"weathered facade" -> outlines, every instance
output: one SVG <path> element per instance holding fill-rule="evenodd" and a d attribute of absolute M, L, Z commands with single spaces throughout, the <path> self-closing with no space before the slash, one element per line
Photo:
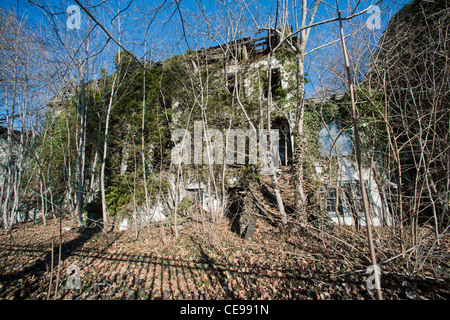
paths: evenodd
<path fill-rule="evenodd" d="M 268 92 L 272 93 L 271 100 L 273 107 L 272 113 L 278 113 L 278 117 L 271 117 L 271 127 L 279 130 L 279 138 L 276 142 L 276 150 L 278 157 L 275 168 L 269 168 L 264 165 L 260 166 L 260 175 L 280 174 L 281 170 L 278 165 L 287 166 L 291 163 L 293 146 L 291 124 L 295 122 L 294 116 L 295 96 L 295 71 L 289 61 L 284 59 L 280 55 L 270 54 L 269 45 L 275 46 L 276 37 L 270 36 L 265 36 L 254 39 L 243 39 L 215 47 L 201 50 L 186 62 L 198 71 L 200 64 L 210 65 L 215 64 L 221 65 L 222 76 L 228 84 L 229 93 L 237 95 L 242 93 L 247 97 L 257 99 L 260 104 L 260 115 L 264 117 L 269 99 Z M 358 174 L 351 152 L 340 159 L 337 182 L 336 186 L 329 184 L 329 176 L 323 174 L 323 169 L 320 165 L 316 166 L 316 178 L 320 185 L 320 210 L 328 215 L 332 222 L 341 225 L 365 226 L 366 223 L 362 208 Z M 255 198 L 249 195 L 248 191 L 235 186 L 228 190 L 229 195 L 228 206 L 222 207 L 226 211 L 231 211 L 234 231 L 242 233 L 247 227 L 255 213 L 267 214 L 269 208 L 264 206 L 261 202 L 254 204 Z M 374 178 L 371 170 L 365 169 L 363 174 L 365 184 L 369 193 L 370 210 L 373 218 L 371 223 L 376 226 L 391 226 L 392 221 L 388 205 Z M 209 211 L 208 206 L 205 202 L 213 201 L 216 205 L 214 209 L 221 208 L 221 202 L 217 199 L 205 196 L 209 191 L 206 185 L 196 189 L 196 198 L 200 199 L 205 210 Z M 306 104 L 322 104 L 326 102 L 342 103 L 345 95 L 334 95 L 326 97 L 307 99 Z M 261 82 L 262 76 L 271 79 L 270 90 L 268 81 L 255 87 L 255 82 Z M 284 194 L 285 200 L 288 203 L 292 195 Z M 278 91 L 282 91 L 283 96 L 277 95 Z M 268 188 L 266 192 L 266 196 L 271 194 Z M 246 154 L 250 153 L 247 147 Z"/>

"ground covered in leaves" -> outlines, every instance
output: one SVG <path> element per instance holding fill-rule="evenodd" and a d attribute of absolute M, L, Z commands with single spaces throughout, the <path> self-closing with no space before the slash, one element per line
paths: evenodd
<path fill-rule="evenodd" d="M 174 236 L 171 228 L 161 226 L 104 233 L 98 228 L 76 229 L 74 220 L 57 218 L 48 221 L 46 226 L 33 222 L 21 224 L 10 233 L 3 231 L 0 235 L 0 299 L 220 299 L 375 299 L 375 292 L 367 288 L 367 281 L 370 275 L 365 272 L 369 262 L 363 231 L 359 234 L 347 229 L 335 230 L 331 233 L 309 232 L 294 230 L 281 232 L 262 219 L 258 219 L 254 238 L 246 240 L 231 232 L 228 221 L 224 218 L 214 222 L 201 222 L 187 221 L 178 227 L 178 237 Z M 388 256 L 379 241 L 378 257 L 381 261 L 390 261 L 381 266 L 383 295 L 385 299 L 449 299 L 448 256 L 448 243 L 440 243 L 441 260 L 435 262 L 432 272 L 423 267 L 419 273 L 409 274 L 411 259 L 395 258 L 394 252 Z M 73 276 L 79 271 L 79 288 L 74 288 Z M 441 270 L 437 277 L 436 270 Z"/>

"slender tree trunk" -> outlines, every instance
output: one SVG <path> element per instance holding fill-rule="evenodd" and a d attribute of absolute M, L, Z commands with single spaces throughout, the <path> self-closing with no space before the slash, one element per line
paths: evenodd
<path fill-rule="evenodd" d="M 107 157 L 109 125 L 109 121 L 112 108 L 116 82 L 117 78 L 117 73 L 116 73 L 113 81 L 110 98 L 106 114 L 105 127 L 104 141 L 103 150 L 103 156 L 102 160 L 100 177 L 101 189 L 102 210 L 103 224 L 103 232 L 107 233 L 107 228 L 108 216 L 106 203 L 105 184 L 105 169 Z"/>
<path fill-rule="evenodd" d="M 377 294 L 377 299 L 382 300 L 380 277 L 373 240 L 371 228 L 371 222 L 368 198 L 364 182 L 363 173 L 363 169 L 360 146 L 360 140 L 357 122 L 357 116 L 356 107 L 353 88 L 353 84 L 351 75 L 350 66 L 345 40 L 341 16 L 341 11 L 338 10 L 338 14 L 340 25 L 340 32 L 347 75 L 350 92 L 352 108 L 352 119 L 354 132 L 356 156 L 359 174 L 360 185 L 363 203 L 363 207 L 365 216 L 369 249 L 375 278 L 375 287 Z"/>
<path fill-rule="evenodd" d="M 14 132 L 14 119 L 16 98 L 17 82 L 17 66 L 15 66 L 14 71 L 13 93 L 12 97 L 11 114 L 11 118 L 7 112 L 6 116 L 7 126 L 7 134 L 6 147 L 5 160 L 7 165 L 6 167 L 5 174 L 6 180 L 5 178 L 6 187 L 5 194 L 0 195 L 3 198 L 0 198 L 3 202 L 3 208 L 2 206 L 3 216 L 3 220 L 5 229 L 11 230 L 12 227 L 10 202 L 12 195 L 11 189 L 13 184 L 13 172 L 14 168 L 13 153 L 13 145 L 12 136 Z M 8 89 L 7 94 L 6 105 L 8 109 Z"/>
<path fill-rule="evenodd" d="M 81 118 L 80 120 L 79 143 L 78 142 L 77 177 L 77 213 L 78 223 L 80 227 L 83 226 L 83 221 L 82 212 L 84 204 L 85 176 L 85 168 L 86 146 L 86 138 L 87 105 L 85 88 L 86 86 L 86 77 L 88 68 L 89 40 L 88 36 L 85 46 L 85 59 L 82 63 L 80 70 L 81 84 L 80 83 L 81 91 L 81 98 L 79 104 L 81 108 L 80 113 Z"/>
<path fill-rule="evenodd" d="M 311 26 L 314 22 L 318 8 L 322 0 L 316 0 L 308 23 L 307 19 L 307 15 L 310 10 L 306 0 L 302 0 L 301 11 L 301 22 L 300 27 L 296 18 L 295 20 L 295 26 L 298 33 L 297 38 L 296 47 L 292 49 L 296 55 L 296 68 L 297 73 L 296 78 L 297 92 L 296 113 L 295 124 L 293 130 L 294 145 L 293 154 L 293 164 L 292 166 L 294 178 L 294 188 L 296 213 L 300 224 L 307 224 L 306 206 L 307 202 L 304 184 L 304 173 L 303 168 L 304 156 L 306 152 L 305 146 L 306 146 L 304 134 L 304 118 L 305 96 L 305 81 L 304 76 L 305 72 L 304 68 L 305 50 L 311 29 Z M 297 1 L 293 0 L 293 11 L 295 16 L 299 16 L 297 12 Z"/>
<path fill-rule="evenodd" d="M 85 124 L 86 117 L 85 113 L 86 109 L 85 102 L 85 84 L 84 77 L 82 77 L 81 88 L 81 101 L 80 103 L 81 113 L 79 137 L 78 149 L 77 168 L 77 213 L 78 223 L 80 227 L 83 226 L 83 219 L 82 214 L 84 195 L 83 196 L 84 186 L 84 169 L 83 165 L 84 161 L 85 139 L 84 141 L 85 136 L 86 122 Z"/>
<path fill-rule="evenodd" d="M 298 52 L 296 64 L 297 68 L 297 111 L 294 130 L 294 141 L 293 162 L 294 184 L 294 188 L 296 211 L 300 223 L 304 225 L 307 221 L 306 212 L 306 195 L 304 189 L 304 179 L 303 164 L 305 151 L 304 126 L 304 108 L 305 104 L 304 61 L 303 51 L 302 49 L 304 45 L 298 40 L 297 47 Z"/>
<path fill-rule="evenodd" d="M 146 161 L 145 138 L 145 125 L 146 103 L 146 77 L 145 60 L 144 63 L 143 74 L 144 72 L 143 81 L 143 89 L 142 112 L 141 135 L 141 148 L 142 164 L 144 184 L 145 202 L 146 215 L 150 215 L 150 201 L 147 184 L 147 166 Z M 145 52 L 144 56 L 146 56 L 146 46 L 144 52 Z"/>
<path fill-rule="evenodd" d="M 99 119 L 99 123 L 97 140 L 97 144 L 95 150 L 94 157 L 91 168 L 90 173 L 91 175 L 89 189 L 89 198 L 88 202 L 94 200 L 95 196 L 96 176 L 96 169 L 99 156 L 101 142 L 102 132 L 102 124 L 104 116 L 104 108 L 102 108 L 102 111 Z"/>
<path fill-rule="evenodd" d="M 71 160 L 71 135 L 68 117 L 66 117 L 67 137 L 67 153 L 68 151 L 67 157 L 68 183 L 67 182 L 68 192 L 67 190 L 69 204 L 69 208 L 72 213 L 75 208 L 74 203 L 74 195 L 72 185 L 72 170 L 71 165 L 72 167 Z"/>
<path fill-rule="evenodd" d="M 287 223 L 287 217 L 279 185 L 275 168 L 273 161 L 273 149 L 272 151 L 273 137 L 271 131 L 271 123 L 272 101 L 272 55 L 273 53 L 271 49 L 268 58 L 268 88 L 267 121 L 267 128 L 270 140 L 266 148 L 269 168 L 271 172 L 271 175 L 273 184 L 273 188 L 275 195 L 277 203 L 278 208 L 280 212 L 282 224 L 285 227 Z M 270 42 L 271 37 L 269 35 L 269 47 L 271 40 Z"/>

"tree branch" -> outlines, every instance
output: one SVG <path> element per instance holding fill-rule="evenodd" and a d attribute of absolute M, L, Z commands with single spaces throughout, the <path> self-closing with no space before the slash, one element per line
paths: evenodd
<path fill-rule="evenodd" d="M 123 50 L 136 60 L 143 68 L 144 66 L 140 60 L 139 60 L 128 50 L 110 34 L 106 28 L 99 22 L 98 21 L 85 7 L 81 4 L 79 0 L 75 0 L 75 2 L 79 5 L 82 10 L 86 12 L 86 13 L 105 33 L 110 39 L 114 42 Z"/>

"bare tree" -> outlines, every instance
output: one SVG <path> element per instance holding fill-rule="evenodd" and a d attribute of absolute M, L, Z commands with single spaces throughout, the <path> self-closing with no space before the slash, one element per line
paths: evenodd
<path fill-rule="evenodd" d="M 46 71 L 42 69 L 42 61 L 47 55 L 45 44 L 28 28 L 26 19 L 20 19 L 13 14 L 1 11 L 2 19 L 0 26 L 0 53 L 2 62 L 0 72 L 0 91 L 2 96 L 4 108 L 2 116 L 7 126 L 2 128 L 1 153 L 1 174 L 0 178 L 2 183 L 0 199 L 2 214 L 2 224 L 4 228 L 9 229 L 19 220 L 23 220 L 26 215 L 23 203 L 23 180 L 27 161 L 36 137 L 36 126 L 35 119 L 40 116 L 40 110 L 36 105 L 43 101 L 36 95 L 42 93 L 42 88 L 39 83 L 38 79 L 44 83 L 50 79 L 45 76 Z M 44 221 L 46 212 L 45 207 L 44 195 L 47 191 L 44 184 L 40 195 L 42 199 L 42 213 Z M 43 172 L 38 168 L 40 175 Z M 45 182 L 41 179 L 41 184 Z"/>
<path fill-rule="evenodd" d="M 380 50 L 375 50 L 367 82 L 371 90 L 383 93 L 384 115 L 389 141 L 386 152 L 386 162 L 397 186 L 397 190 L 389 195 L 396 210 L 398 223 L 403 241 L 408 242 L 403 228 L 409 226 L 412 245 L 419 243 L 418 233 L 420 220 L 429 222 L 433 227 L 436 239 L 440 238 L 441 231 L 448 225 L 448 205 L 447 201 L 449 192 L 448 174 L 448 119 L 449 87 L 448 48 L 449 40 L 447 34 L 449 16 L 448 11 L 448 3 L 441 1 L 430 3 L 421 3 L 417 1 L 397 12 L 390 22 L 380 42 Z M 425 40 L 418 42 L 417 33 Z"/>

